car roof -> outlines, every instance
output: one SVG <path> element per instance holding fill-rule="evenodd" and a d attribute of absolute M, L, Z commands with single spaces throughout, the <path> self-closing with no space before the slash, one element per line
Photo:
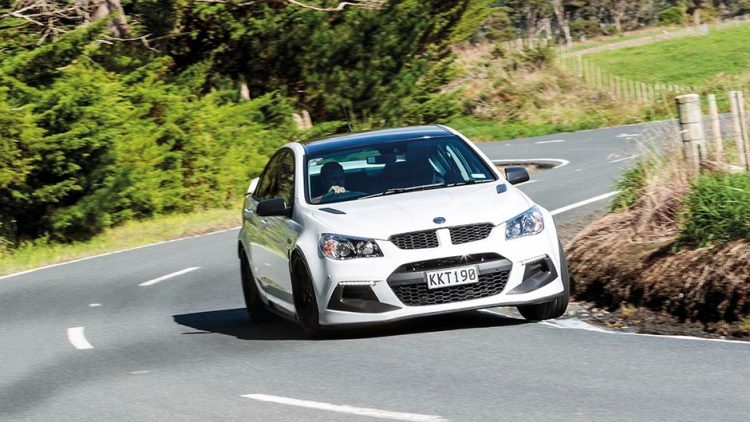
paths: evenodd
<path fill-rule="evenodd" d="M 332 137 L 303 144 L 304 149 L 306 154 L 317 154 L 352 147 L 362 146 L 391 141 L 431 138 L 441 138 L 455 135 L 443 127 L 438 125 L 431 125 L 427 126 L 414 126 L 379 130 L 348 134 L 341 135 Z"/>

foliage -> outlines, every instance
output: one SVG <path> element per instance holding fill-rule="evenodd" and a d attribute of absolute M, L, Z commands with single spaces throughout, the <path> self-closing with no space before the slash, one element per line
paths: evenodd
<path fill-rule="evenodd" d="M 682 24 L 685 20 L 685 14 L 683 8 L 674 7 L 670 7 L 663 10 L 658 14 L 658 23 L 666 25 L 678 25 Z"/>
<path fill-rule="evenodd" d="M 17 73 L 13 63 L 4 66 L 3 78 L 15 84 L 0 91 L 0 112 L 3 119 L 0 140 L 3 159 L 0 163 L 0 204 L 5 238 L 15 241 L 43 236 L 64 241 L 84 239 L 108 227 L 129 219 L 176 211 L 189 211 L 198 207 L 225 206 L 235 201 L 249 178 L 258 173 L 271 151 L 295 134 L 288 117 L 293 109 L 286 99 L 270 94 L 245 102 L 233 102 L 234 93 L 220 89 L 205 95 L 193 88 L 204 86 L 209 74 L 205 65 L 197 64 L 175 75 L 170 75 L 171 60 L 165 59 L 147 60 L 130 72 L 118 73 L 107 70 L 95 60 L 98 48 L 82 49 L 78 41 L 92 30 L 86 28 L 27 54 L 29 61 L 57 64 L 54 68 L 38 69 L 33 78 L 28 71 Z M 29 84 L 14 78 L 16 74 Z M 34 90 L 34 97 L 24 94 Z"/>
<path fill-rule="evenodd" d="M 659 165 L 659 161 L 655 159 L 637 161 L 635 166 L 626 171 L 618 182 L 616 188 L 619 192 L 615 198 L 611 206 L 611 211 L 617 211 L 624 210 L 633 206 L 644 192 L 644 189 L 647 185 L 649 172 Z"/>
<path fill-rule="evenodd" d="M 0 64 L 0 209 L 0 238 L 16 244 L 37 238 L 68 242 L 87 239 L 108 227 L 155 215 L 235 204 L 249 179 L 260 172 L 270 154 L 280 145 L 294 139 L 306 140 L 342 129 L 342 108 L 380 126 L 447 121 L 460 112 L 460 102 L 456 94 L 442 94 L 441 89 L 453 76 L 451 45 L 468 39 L 488 17 L 490 0 L 419 1 L 411 0 L 389 1 L 384 9 L 347 8 L 342 12 L 321 13 L 284 2 L 234 3 L 200 3 L 181 0 L 144 0 L 124 3 L 134 34 L 151 34 L 150 50 L 136 43 L 108 42 L 109 19 L 87 24 L 72 17 L 60 21 L 62 37 L 38 44 L 41 29 L 26 20 L 0 13 L 0 50 L 14 53 Z M 303 134 L 293 127 L 290 115 L 301 108 L 309 110 L 317 126 Z M 252 100 L 239 99 L 239 82 L 246 80 Z M 16 7 L 3 2 L 0 11 Z M 53 1 L 49 8 L 69 4 Z"/>
<path fill-rule="evenodd" d="M 721 244 L 740 239 L 750 240 L 750 174 L 727 174 L 718 173 L 703 175 L 695 181 L 689 194 L 684 201 L 685 207 L 682 217 L 682 228 L 678 243 L 691 245 L 702 246 L 713 244 Z"/>

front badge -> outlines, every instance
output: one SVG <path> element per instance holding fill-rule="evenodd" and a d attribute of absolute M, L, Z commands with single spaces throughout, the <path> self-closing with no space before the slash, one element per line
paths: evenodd
<path fill-rule="evenodd" d="M 443 217 L 435 217 L 433 220 L 434 223 L 437 224 L 441 224 L 445 223 L 446 219 Z"/>

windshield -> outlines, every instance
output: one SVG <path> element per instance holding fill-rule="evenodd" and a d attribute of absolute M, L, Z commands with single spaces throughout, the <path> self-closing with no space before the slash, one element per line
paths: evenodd
<path fill-rule="evenodd" d="M 490 182 L 496 180 L 495 175 L 479 156 L 461 139 L 455 136 L 448 136 L 439 138 L 393 141 L 323 152 L 307 157 L 306 197 L 310 204 L 326 204 L 429 189 L 437 189 L 468 184 Z"/>

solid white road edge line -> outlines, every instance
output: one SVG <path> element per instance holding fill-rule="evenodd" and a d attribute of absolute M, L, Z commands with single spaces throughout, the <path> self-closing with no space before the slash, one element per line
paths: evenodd
<path fill-rule="evenodd" d="M 185 269 L 168 274 L 148 281 L 139 284 L 139 286 L 144 287 L 148 287 L 165 280 L 169 279 L 191 272 L 199 269 L 201 267 L 190 267 Z"/>
<path fill-rule="evenodd" d="M 552 211 L 551 212 L 552 216 L 557 215 L 588 204 L 603 200 L 613 196 L 619 193 L 619 191 L 614 191 L 604 194 L 591 198 L 578 202 L 565 206 Z"/>
<path fill-rule="evenodd" d="M 722 339 L 715 339 L 690 336 L 672 335 L 666 335 L 626 332 L 606 329 L 589 324 L 576 318 L 570 319 L 555 320 L 545 321 L 541 321 L 541 324 L 557 328 L 568 329 L 577 329 L 612 334 L 636 336 L 662 338 L 683 340 L 717 342 L 750 345 L 749 341 Z"/>
<path fill-rule="evenodd" d="M 169 240 L 152 243 L 135 247 L 109 252 L 87 257 L 72 260 L 44 266 L 2 276 L 0 276 L 0 280 L 23 275 L 41 270 L 52 268 L 88 260 L 131 251 L 159 245 L 171 243 L 190 239 L 212 235 L 240 229 L 242 227 L 239 226 L 202 234 L 190 236 Z"/>
<path fill-rule="evenodd" d="M 610 163 L 615 163 L 633 159 L 638 157 L 638 155 L 634 155 L 630 156 L 622 158 L 609 161 L 607 162 Z"/>
<path fill-rule="evenodd" d="M 739 340 L 718 339 L 704 338 L 691 336 L 669 335 L 650 334 L 625 332 L 607 329 L 590 324 L 577 318 L 566 318 L 557 320 L 541 321 L 539 324 L 550 327 L 561 329 L 574 329 L 601 333 L 610 334 L 649 337 L 696 341 L 702 341 L 750 345 L 750 342 Z M 506 318 L 517 319 L 516 317 L 511 316 L 489 309 L 481 309 L 480 311 Z"/>
<path fill-rule="evenodd" d="M 80 350 L 93 349 L 93 347 L 86 338 L 84 334 L 84 327 L 72 327 L 67 329 L 67 336 L 69 341 L 76 349 Z"/>
<path fill-rule="evenodd" d="M 344 405 L 337 405 L 328 403 L 311 401 L 284 397 L 261 394 L 248 394 L 240 396 L 242 397 L 260 401 L 328 411 L 332 412 L 377 418 L 411 422 L 444 422 L 447 420 L 439 416 L 395 412 L 370 408 L 363 408 Z"/>
<path fill-rule="evenodd" d="M 534 142 L 537 144 L 542 144 L 555 143 L 559 143 L 566 142 L 566 140 L 562 139 L 555 139 L 557 140 L 552 140 L 540 141 Z"/>

